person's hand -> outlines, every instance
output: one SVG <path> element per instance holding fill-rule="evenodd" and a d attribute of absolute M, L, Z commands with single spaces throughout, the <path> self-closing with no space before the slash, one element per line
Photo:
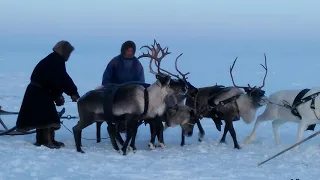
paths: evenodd
<path fill-rule="evenodd" d="M 60 96 L 56 99 L 55 98 L 55 102 L 56 106 L 60 106 L 64 105 L 65 101 L 64 97 L 62 95 Z"/>
<path fill-rule="evenodd" d="M 77 94 L 71 96 L 72 102 L 77 102 L 77 100 L 81 97 Z"/>

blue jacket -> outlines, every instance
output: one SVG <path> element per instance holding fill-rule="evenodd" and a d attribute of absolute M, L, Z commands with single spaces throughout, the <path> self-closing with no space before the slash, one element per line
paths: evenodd
<path fill-rule="evenodd" d="M 145 83 L 144 69 L 139 60 L 135 57 L 134 57 L 130 59 L 126 59 L 121 55 L 117 55 L 119 56 L 114 57 L 108 64 L 104 72 L 102 81 L 102 85 L 104 85 L 104 86 L 109 83 L 115 83 L 119 84 L 133 81 L 137 81 Z"/>

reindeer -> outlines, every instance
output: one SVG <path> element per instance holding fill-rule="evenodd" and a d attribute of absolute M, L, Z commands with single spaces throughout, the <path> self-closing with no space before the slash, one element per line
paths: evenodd
<path fill-rule="evenodd" d="M 199 120 L 196 116 L 195 111 L 191 108 L 185 105 L 186 94 L 180 94 L 176 94 L 172 95 L 165 100 L 167 108 L 163 116 L 158 117 L 151 121 L 147 121 L 150 125 L 151 139 L 149 145 L 150 150 L 155 148 L 154 143 L 157 136 L 161 147 L 165 147 L 163 139 L 163 130 L 167 129 L 169 127 L 174 127 L 180 125 L 182 132 L 182 136 L 192 136 L 193 132 L 193 126 L 197 123 L 199 128 L 201 125 Z M 187 76 L 190 72 L 184 74 L 180 72 L 177 66 L 177 60 L 184 54 L 180 54 L 176 59 L 175 63 L 175 67 L 178 72 L 182 75 L 182 78 L 178 75 L 165 70 L 160 67 L 160 70 L 178 79 L 171 79 L 171 82 L 176 82 L 176 84 L 184 85 L 188 93 L 188 94 L 192 94 L 193 90 L 188 87 L 192 85 L 186 80 Z M 165 129 L 162 124 L 162 122 L 165 122 Z"/>
<path fill-rule="evenodd" d="M 233 64 L 230 68 L 230 74 L 234 87 L 225 87 L 220 85 L 210 86 L 211 87 L 196 88 L 189 83 L 188 92 L 188 97 L 185 104 L 195 109 L 197 116 L 201 119 L 204 117 L 212 119 L 215 123 L 218 130 L 221 131 L 221 120 L 224 120 L 226 124 L 225 126 L 223 135 L 220 141 L 222 143 L 226 143 L 226 140 L 225 140 L 227 132 L 229 131 L 233 139 L 234 144 L 234 148 L 241 149 L 237 141 L 236 134 L 233 125 L 233 121 L 238 121 L 241 117 L 247 124 L 252 122 L 254 120 L 257 109 L 265 105 L 266 101 L 265 91 L 261 89 L 264 87 L 267 74 L 267 66 L 266 57 L 264 54 L 265 58 L 265 65 L 260 64 L 265 70 L 266 72 L 264 77 L 262 86 L 258 87 L 251 87 L 248 83 L 248 86 L 238 86 L 235 84 L 232 72 L 233 69 L 238 57 L 234 60 Z M 204 131 L 200 123 L 197 123 L 199 130 L 199 140 L 200 142 L 204 135 Z M 185 145 L 185 140 L 183 134 L 182 137 L 181 146 Z M 244 88 L 244 92 L 240 90 Z M 187 80 L 184 78 L 185 82 Z M 183 74 L 179 72 L 181 75 Z"/>
<path fill-rule="evenodd" d="M 305 130 L 314 130 L 315 126 L 320 123 L 320 109 L 315 106 L 320 103 L 320 99 L 318 97 L 320 93 L 320 88 L 312 88 L 310 89 L 284 90 L 278 91 L 272 94 L 268 98 L 268 103 L 264 112 L 259 116 L 258 116 L 251 134 L 245 141 L 245 144 L 248 144 L 254 140 L 256 133 L 257 129 L 261 123 L 268 120 L 272 120 L 272 125 L 275 138 L 276 144 L 280 144 L 279 136 L 278 132 L 281 125 L 287 122 L 294 122 L 299 123 L 297 137 L 297 142 L 301 141 L 303 134 Z M 298 149 L 298 145 L 292 150 L 297 151 Z"/>
<path fill-rule="evenodd" d="M 146 57 L 150 57 L 149 68 L 151 73 L 155 75 L 157 80 L 148 87 L 135 83 L 126 83 L 114 86 L 111 88 L 103 88 L 89 91 L 79 99 L 77 103 L 78 107 L 79 119 L 78 123 L 73 128 L 76 147 L 78 152 L 84 153 L 81 147 L 81 134 L 83 129 L 95 122 L 101 121 L 101 119 L 105 119 L 112 123 L 108 123 L 108 129 L 109 136 L 114 149 L 119 152 L 119 148 L 116 142 L 116 133 L 114 128 L 109 125 L 114 122 L 113 117 L 125 115 L 126 134 L 127 136 L 122 148 L 121 148 L 123 155 L 125 155 L 130 141 L 131 139 L 130 147 L 134 152 L 136 149 L 135 144 L 135 140 L 140 119 L 151 119 L 157 116 L 162 116 L 166 108 L 165 100 L 168 96 L 181 93 L 180 90 L 176 93 L 176 89 L 170 88 L 171 77 L 168 75 L 160 72 L 160 64 L 162 59 L 169 54 L 167 47 L 163 49 L 155 40 L 152 48 L 148 46 L 142 46 L 150 49 L 151 53 L 141 55 L 139 58 Z M 152 68 L 152 62 L 154 59 L 157 63 L 158 72 L 155 72 Z M 158 57 L 160 51 L 162 55 Z"/>

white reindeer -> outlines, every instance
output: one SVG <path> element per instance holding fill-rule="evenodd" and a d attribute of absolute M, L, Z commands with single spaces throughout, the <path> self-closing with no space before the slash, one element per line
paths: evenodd
<path fill-rule="evenodd" d="M 320 99 L 316 97 L 320 94 L 320 88 L 313 88 L 308 91 L 304 95 L 299 92 L 303 91 L 302 89 L 298 90 L 285 90 L 279 91 L 274 93 L 269 96 L 269 102 L 266 107 L 265 111 L 259 116 L 256 121 L 252 132 L 250 136 L 246 139 L 245 144 L 247 144 L 253 141 L 255 137 L 257 129 L 261 122 L 269 120 L 273 120 L 272 125 L 276 142 L 276 144 L 280 144 L 279 136 L 278 132 L 279 126 L 285 123 L 290 121 L 299 123 L 297 138 L 297 142 L 301 141 L 305 130 L 313 130 L 314 127 L 310 126 L 320 123 L 320 108 L 316 108 L 320 106 Z M 296 106 L 296 111 L 300 114 L 301 118 L 295 115 L 291 112 L 292 106 L 294 107 L 293 103 L 296 98 L 298 94 L 303 95 L 302 99 L 301 104 Z M 294 149 L 296 152 L 298 149 L 298 145 Z"/>

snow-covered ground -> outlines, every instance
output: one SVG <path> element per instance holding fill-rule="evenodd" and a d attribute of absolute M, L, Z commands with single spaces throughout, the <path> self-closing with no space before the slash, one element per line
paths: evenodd
<path fill-rule="evenodd" d="M 233 150 L 233 141 L 228 133 L 227 139 L 228 145 L 219 143 L 222 133 L 217 131 L 211 120 L 205 118 L 202 123 L 206 133 L 205 139 L 201 143 L 197 141 L 198 128 L 195 128 L 194 136 L 186 139 L 186 146 L 180 148 L 180 128 L 168 128 L 164 134 L 167 148 L 161 149 L 149 150 L 147 146 L 150 136 L 149 127 L 142 125 L 139 129 L 136 143 L 138 150 L 135 154 L 131 153 L 127 156 L 123 156 L 114 152 L 109 140 L 103 140 L 98 145 L 95 141 L 83 140 L 84 155 L 75 151 L 73 135 L 63 127 L 57 133 L 57 139 L 65 143 L 67 147 L 57 150 L 53 150 L 42 147 L 36 147 L 31 144 L 35 141 L 35 135 L 15 136 L 0 136 L 0 180 L 9 180 L 13 179 L 32 180 L 103 179 L 125 180 L 134 179 L 191 179 L 230 180 L 287 179 L 314 180 L 318 179 L 318 173 L 320 154 L 319 142 L 320 137 L 316 137 L 300 146 L 299 152 L 290 151 L 259 167 L 258 163 L 295 143 L 297 132 L 297 124 L 293 123 L 284 124 L 280 129 L 281 144 L 276 146 L 270 122 L 263 123 L 258 130 L 256 139 L 252 144 L 244 145 L 244 140 L 251 132 L 254 123 L 247 125 L 240 121 L 234 123 L 241 150 Z M 225 85 L 231 85 L 228 69 L 235 57 L 239 55 L 235 70 L 236 83 L 241 85 L 250 82 L 251 85 L 260 85 L 263 77 L 263 70 L 259 65 L 263 60 L 263 52 L 267 52 L 269 71 L 265 88 L 268 94 L 281 89 L 293 89 L 317 86 L 319 82 L 318 73 L 319 65 L 316 50 L 311 48 L 316 44 L 305 44 L 287 47 L 287 44 L 276 43 L 269 46 L 258 45 L 254 47 L 254 42 L 248 46 L 244 45 L 238 50 L 236 44 L 224 44 L 219 50 L 217 42 L 198 52 L 210 52 L 211 49 L 215 49 L 215 53 L 209 55 L 196 53 L 192 46 L 171 43 L 170 49 L 173 53 L 170 58 L 165 59 L 163 65 L 170 70 L 174 70 L 173 63 L 174 55 L 185 52 L 180 62 L 182 71 L 191 70 L 190 81 L 197 86 L 203 86 L 217 83 Z M 48 52 L 22 53 L 13 52 L 0 54 L 0 104 L 5 110 L 18 111 L 21 103 L 25 88 L 29 81 L 30 74 L 35 64 L 49 52 L 52 45 L 48 44 Z M 120 51 L 112 50 L 94 55 L 75 52 L 67 64 L 67 68 L 78 86 L 81 94 L 99 85 L 104 68 L 111 57 Z M 73 102 L 65 103 L 66 115 L 77 115 L 76 106 Z M 84 130 L 83 137 L 90 138 L 95 138 L 95 126 L 93 125 Z M 8 126 L 12 127 L 15 123 L 16 116 L 3 116 L 2 118 Z M 154 78 L 148 71 L 147 61 L 142 60 L 145 70 L 148 82 L 152 82 Z M 77 120 L 65 120 L 64 124 L 69 128 L 73 128 Z M 107 137 L 106 126 L 104 123 L 102 131 L 103 137 Z M 301 62 L 308 64 L 301 69 Z M 305 132 L 305 137 L 313 132 Z M 257 112 L 262 113 L 263 108 Z M 193 51 L 187 51 L 186 47 Z M 307 57 L 304 52 L 308 52 Z"/>

